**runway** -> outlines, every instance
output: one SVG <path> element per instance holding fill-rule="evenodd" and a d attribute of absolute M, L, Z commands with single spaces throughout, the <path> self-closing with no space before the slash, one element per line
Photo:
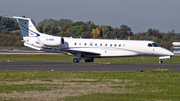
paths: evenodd
<path fill-rule="evenodd" d="M 49 71 L 53 69 L 56 71 L 143 71 L 155 70 L 160 68 L 161 69 L 167 69 L 175 71 L 180 71 L 180 64 L 162 64 L 154 63 L 156 64 L 148 63 L 73 63 L 51 62 L 0 62 L 0 70 L 14 70 L 27 71 L 31 70 L 32 71 Z"/>

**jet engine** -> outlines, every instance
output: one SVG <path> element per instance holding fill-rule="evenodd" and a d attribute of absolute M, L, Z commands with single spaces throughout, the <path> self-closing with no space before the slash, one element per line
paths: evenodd
<path fill-rule="evenodd" d="M 41 37 L 37 39 L 41 42 L 40 43 L 46 46 L 60 46 L 64 44 L 64 38 L 62 37 Z"/>

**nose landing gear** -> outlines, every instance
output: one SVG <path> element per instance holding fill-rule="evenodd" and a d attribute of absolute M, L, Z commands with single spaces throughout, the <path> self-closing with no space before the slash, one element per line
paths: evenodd
<path fill-rule="evenodd" d="M 163 63 L 161 59 L 159 60 L 159 64 Z"/>

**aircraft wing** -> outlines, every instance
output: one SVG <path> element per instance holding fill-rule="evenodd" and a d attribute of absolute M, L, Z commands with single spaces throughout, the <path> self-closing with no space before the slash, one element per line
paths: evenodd
<path fill-rule="evenodd" d="M 70 53 L 70 54 L 74 55 L 78 53 L 81 53 L 81 55 L 85 55 L 85 57 L 89 57 L 93 55 L 94 56 L 98 56 L 96 57 L 100 56 L 100 52 L 97 52 L 94 48 L 84 47 L 70 47 L 68 48 L 42 48 L 46 51 L 47 50 L 53 50 L 58 52 L 58 51 L 62 52 L 61 51 Z"/>
<path fill-rule="evenodd" d="M 88 48 L 84 48 L 78 47 L 80 48 L 72 47 L 73 48 L 62 49 L 60 50 L 65 51 L 72 53 L 76 53 L 79 52 L 83 54 L 89 54 L 96 55 L 100 55 L 100 53 L 98 53 L 98 52 L 93 49 L 95 48 L 90 48 L 86 47 Z"/>

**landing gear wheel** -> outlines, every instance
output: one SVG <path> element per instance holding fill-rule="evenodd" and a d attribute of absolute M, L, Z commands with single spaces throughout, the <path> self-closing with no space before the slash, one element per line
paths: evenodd
<path fill-rule="evenodd" d="M 85 62 L 90 62 L 89 59 L 85 59 Z"/>
<path fill-rule="evenodd" d="M 162 60 L 159 60 L 159 64 L 163 63 Z"/>
<path fill-rule="evenodd" d="M 85 62 L 94 62 L 94 59 L 85 59 Z"/>
<path fill-rule="evenodd" d="M 75 58 L 73 60 L 74 63 L 79 63 L 79 60 Z"/>
<path fill-rule="evenodd" d="M 92 62 L 91 59 L 86 59 L 85 62 Z"/>

